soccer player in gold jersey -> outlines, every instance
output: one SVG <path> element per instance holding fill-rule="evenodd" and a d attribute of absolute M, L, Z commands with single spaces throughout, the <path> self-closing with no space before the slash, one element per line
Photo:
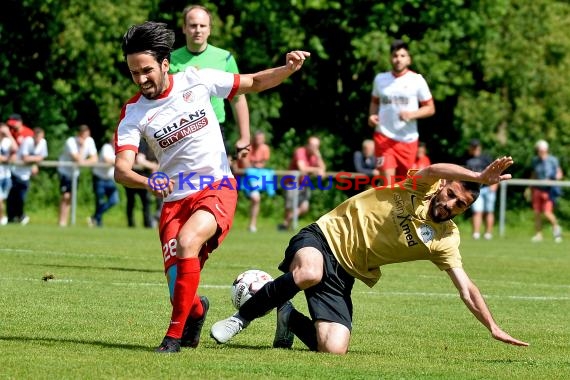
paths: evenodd
<path fill-rule="evenodd" d="M 348 351 L 352 327 L 352 308 L 351 291 L 356 278 L 373 287 L 381 276 L 380 266 L 388 264 L 419 260 L 428 260 L 447 273 L 470 312 L 489 330 L 493 338 L 512 345 L 527 346 L 527 343 L 514 338 L 500 328 L 493 318 L 479 290 L 464 271 L 459 250 L 459 231 L 452 219 L 466 211 L 478 196 L 480 184 L 492 185 L 511 178 L 511 174 L 502 174 L 514 162 L 510 156 L 497 159 L 481 172 L 475 172 L 454 164 L 438 163 L 417 171 L 409 171 L 406 180 L 391 187 L 380 189 L 371 188 L 347 200 L 302 230 L 291 239 L 279 268 L 284 274 L 262 288 L 232 316 L 213 325 L 210 334 L 219 343 L 225 343 L 256 319 L 277 306 L 277 327 L 273 347 L 291 348 L 295 335 L 312 350 L 343 355 Z M 305 292 L 310 314 L 310 318 L 293 308 L 290 301 L 301 289 Z"/>

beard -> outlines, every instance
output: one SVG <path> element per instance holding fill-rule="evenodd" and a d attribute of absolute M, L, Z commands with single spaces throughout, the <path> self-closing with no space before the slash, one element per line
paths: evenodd
<path fill-rule="evenodd" d="M 145 83 L 144 86 L 140 86 L 140 91 L 143 96 L 147 99 L 151 100 L 155 99 L 160 96 L 165 89 L 165 85 L 166 81 L 165 76 L 163 76 L 158 83 L 150 82 Z"/>
<path fill-rule="evenodd" d="M 451 210 L 448 209 L 443 202 L 438 202 L 434 197 L 430 203 L 429 210 L 429 214 L 434 222 L 441 223 L 452 219 L 453 217 Z"/>

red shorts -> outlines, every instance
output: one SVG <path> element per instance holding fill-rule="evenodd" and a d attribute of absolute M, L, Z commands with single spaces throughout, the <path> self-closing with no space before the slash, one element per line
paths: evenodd
<path fill-rule="evenodd" d="M 549 190 L 543 190 L 532 188 L 532 205 L 534 212 L 538 213 L 547 212 L 552 212 L 554 208 L 554 204 L 549 195 Z"/>
<path fill-rule="evenodd" d="M 375 150 L 375 154 L 378 161 L 378 168 L 381 170 L 396 169 L 395 174 L 399 176 L 406 176 L 408 169 L 413 168 L 415 163 L 418 146 L 418 141 L 407 143 L 393 140 L 377 132 L 374 133 Z"/>
<path fill-rule="evenodd" d="M 178 261 L 176 255 L 178 232 L 196 210 L 205 210 L 214 215 L 217 223 L 217 230 L 213 237 L 202 247 L 199 255 L 202 268 L 210 253 L 220 245 L 228 233 L 232 225 L 238 197 L 236 180 L 231 179 L 229 187 L 226 179 L 223 186 L 219 186 L 221 181 L 214 182 L 208 187 L 181 200 L 170 202 L 164 202 L 162 209 L 159 226 L 159 232 L 162 249 L 165 272 Z"/>

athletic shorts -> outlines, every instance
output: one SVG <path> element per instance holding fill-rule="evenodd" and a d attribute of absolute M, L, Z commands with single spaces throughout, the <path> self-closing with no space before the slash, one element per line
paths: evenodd
<path fill-rule="evenodd" d="M 492 191 L 488 185 L 481 187 L 479 196 L 472 205 L 471 208 L 473 212 L 480 213 L 484 212 L 487 213 L 493 213 L 495 209 L 496 197 L 496 191 Z"/>
<path fill-rule="evenodd" d="M 180 230 L 190 217 L 198 210 L 205 210 L 214 215 L 217 223 L 217 230 L 213 237 L 201 248 L 200 255 L 201 266 L 202 268 L 210 253 L 220 245 L 228 233 L 232 225 L 236 207 L 238 194 L 236 181 L 232 178 L 227 186 L 219 186 L 221 181 L 214 182 L 209 186 L 202 190 L 177 201 L 163 203 L 159 225 L 159 232 L 162 249 L 165 272 L 173 265 L 177 262 L 176 252 L 177 244 L 177 238 Z"/>
<path fill-rule="evenodd" d="M 554 204 L 550 197 L 548 190 L 543 190 L 535 188 L 532 188 L 532 206 L 535 213 L 552 212 L 554 208 Z"/>
<path fill-rule="evenodd" d="M 309 186 L 304 186 L 297 190 L 298 194 L 298 198 L 297 207 L 300 207 L 303 202 L 309 202 L 311 197 L 311 190 Z M 294 190 L 285 190 L 284 188 L 285 194 L 285 201 L 286 203 L 285 208 L 292 211 L 294 202 Z"/>
<path fill-rule="evenodd" d="M 72 191 L 72 179 L 66 175 L 60 174 L 60 194 L 69 193 Z"/>
<path fill-rule="evenodd" d="M 396 169 L 395 175 L 406 177 L 408 169 L 413 168 L 415 163 L 418 146 L 418 141 L 407 143 L 393 140 L 377 132 L 374 133 L 375 151 L 375 155 L 378 161 L 378 168 L 381 170 Z"/>
<path fill-rule="evenodd" d="M 5 178 L 0 178 L 0 200 L 2 200 L 7 199 L 10 189 L 12 185 L 11 179 L 12 178 L 9 177 Z"/>
<path fill-rule="evenodd" d="M 289 272 L 289 268 L 295 254 L 302 248 L 311 247 L 320 251 L 324 260 L 324 268 L 323 277 L 320 283 L 305 290 L 305 295 L 312 320 L 320 320 L 342 324 L 352 331 L 352 322 L 353 308 L 351 294 L 355 279 L 343 269 L 336 259 L 320 228 L 314 223 L 299 231 L 296 235 L 292 237 L 285 252 L 285 258 L 278 268 L 285 273 Z"/>

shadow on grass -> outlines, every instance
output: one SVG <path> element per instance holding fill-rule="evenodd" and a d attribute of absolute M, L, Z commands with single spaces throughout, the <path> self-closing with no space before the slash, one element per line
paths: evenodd
<path fill-rule="evenodd" d="M 304 350 L 302 349 L 298 348 L 286 349 L 276 349 L 268 345 L 256 345 L 236 344 L 230 343 L 232 344 L 211 344 L 210 347 L 217 349 L 243 349 L 256 351 L 279 350 L 285 352 L 292 352 Z"/>
<path fill-rule="evenodd" d="M 155 349 L 153 347 L 138 345 L 113 343 L 98 341 L 80 340 L 76 339 L 48 338 L 23 337 L 21 336 L 0 336 L 0 341 L 16 341 L 20 342 L 25 341 L 31 342 L 56 343 L 69 343 L 96 346 L 107 348 L 115 348 L 131 350 L 136 351 L 140 351 L 151 352 Z"/>
<path fill-rule="evenodd" d="M 36 266 L 58 268 L 62 268 L 85 269 L 90 269 L 107 270 L 127 272 L 155 273 L 164 273 L 164 270 L 160 269 L 138 269 L 134 268 L 114 267 L 104 267 L 76 265 L 47 264 L 32 264 L 32 266 Z"/>

